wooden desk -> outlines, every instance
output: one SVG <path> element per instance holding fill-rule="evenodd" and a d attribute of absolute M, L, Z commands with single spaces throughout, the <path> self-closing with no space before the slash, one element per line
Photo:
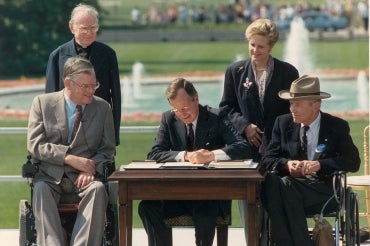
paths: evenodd
<path fill-rule="evenodd" d="M 132 200 L 214 200 L 218 199 L 231 200 L 247 200 L 248 218 L 248 245 L 258 245 L 258 214 L 259 192 L 260 182 L 264 179 L 257 170 L 238 170 L 232 169 L 224 170 L 163 170 L 153 169 L 147 170 L 135 170 L 115 171 L 109 178 L 110 181 L 119 181 L 119 237 L 121 246 L 132 246 Z"/>

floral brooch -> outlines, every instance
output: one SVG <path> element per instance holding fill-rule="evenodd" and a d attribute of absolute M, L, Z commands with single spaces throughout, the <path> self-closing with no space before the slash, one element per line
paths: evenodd
<path fill-rule="evenodd" d="M 247 77 L 244 84 L 243 82 L 243 85 L 248 91 L 252 85 L 252 81 L 251 83 Z"/>

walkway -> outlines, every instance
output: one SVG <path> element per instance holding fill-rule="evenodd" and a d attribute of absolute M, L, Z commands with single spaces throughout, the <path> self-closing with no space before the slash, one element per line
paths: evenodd
<path fill-rule="evenodd" d="M 173 246 L 191 246 L 195 245 L 194 240 L 194 229 L 173 229 Z M 18 246 L 18 239 L 19 233 L 17 229 L 0 229 L 0 237 L 2 245 L 11 246 Z M 240 228 L 229 228 L 228 245 L 233 246 L 246 246 L 244 238 L 244 231 Z M 147 237 L 144 229 L 133 228 L 133 246 L 143 246 L 147 245 Z M 366 240 L 368 241 L 364 243 L 361 243 L 361 246 L 370 246 L 370 240 Z M 216 240 L 213 245 L 217 245 Z"/>
<path fill-rule="evenodd" d="M 173 229 L 173 246 L 190 246 L 195 245 L 194 240 L 194 229 Z M 18 241 L 19 231 L 16 229 L 0 229 L 0 237 L 2 245 L 11 246 L 17 246 L 19 245 Z M 228 239 L 229 237 L 228 245 L 233 246 L 246 246 L 244 238 L 244 231 L 240 228 L 229 228 L 229 234 Z M 148 245 L 147 241 L 147 237 L 144 229 L 135 228 L 133 231 L 133 246 L 143 246 Z M 214 245 L 218 245 L 217 244 L 215 239 Z"/>

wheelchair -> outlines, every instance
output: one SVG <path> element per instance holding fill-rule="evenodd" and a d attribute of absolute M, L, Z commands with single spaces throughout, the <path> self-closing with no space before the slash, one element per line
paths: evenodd
<path fill-rule="evenodd" d="M 103 180 L 107 192 L 110 197 L 106 212 L 106 219 L 103 239 L 102 244 L 104 246 L 114 246 L 118 245 L 118 222 L 116 196 L 114 190 L 115 188 L 107 181 L 109 176 L 115 169 L 114 162 L 105 163 Z M 35 220 L 32 208 L 32 204 L 26 200 L 21 200 L 19 206 L 19 246 L 37 246 L 37 233 L 35 225 Z M 66 245 L 69 245 L 69 243 L 72 231 L 77 214 L 78 208 L 78 204 L 59 204 L 58 209 L 62 223 Z M 22 177 L 27 178 L 31 189 L 31 202 L 33 198 L 33 179 L 39 168 L 39 163 L 35 161 L 29 156 L 27 156 L 27 161 L 22 167 Z"/>
<path fill-rule="evenodd" d="M 325 217 L 331 218 L 330 217 L 334 218 L 334 227 L 332 231 L 334 240 L 335 246 L 356 246 L 354 245 L 360 246 L 359 212 L 357 193 L 353 191 L 351 187 L 347 187 L 346 180 L 346 173 L 342 171 L 338 171 L 333 174 L 333 195 L 326 201 L 321 210 L 319 215 L 307 214 L 305 218 L 312 218 L 317 215 L 321 221 Z M 271 231 L 270 224 L 267 213 L 265 215 L 264 224 L 261 229 L 260 242 L 260 246 L 271 246 L 275 245 L 271 241 Z M 337 205 L 335 211 L 325 211 L 326 207 L 333 199 L 335 200 Z M 314 231 L 311 228 L 309 231 L 311 238 Z"/>

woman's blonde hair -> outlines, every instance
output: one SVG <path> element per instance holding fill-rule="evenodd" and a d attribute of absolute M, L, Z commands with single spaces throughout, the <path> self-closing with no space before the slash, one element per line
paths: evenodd
<path fill-rule="evenodd" d="M 269 19 L 258 19 L 254 21 L 246 28 L 245 35 L 246 39 L 249 41 L 251 37 L 255 35 L 259 35 L 267 37 L 269 41 L 269 44 L 271 47 L 275 45 L 279 38 L 279 33 L 278 31 L 275 23 Z"/>

